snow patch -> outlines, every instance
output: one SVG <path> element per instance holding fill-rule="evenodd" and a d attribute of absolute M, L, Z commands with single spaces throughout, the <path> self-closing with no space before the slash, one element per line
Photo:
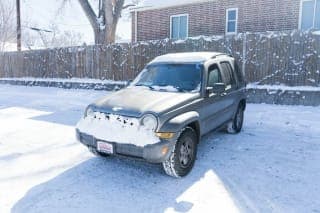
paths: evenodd
<path fill-rule="evenodd" d="M 252 83 L 254 84 L 249 84 L 247 85 L 247 89 L 261 89 L 274 90 L 291 91 L 320 91 L 320 87 L 306 86 L 294 86 L 276 85 L 259 85 Z"/>
<path fill-rule="evenodd" d="M 87 78 L 71 78 L 67 79 L 57 78 L 39 78 L 27 77 L 24 77 L 20 78 L 0 78 L 0 80 L 15 81 L 39 81 L 54 82 L 73 83 L 73 82 L 80 83 L 88 83 L 105 84 L 125 84 L 128 82 L 124 81 L 120 81 L 106 80 Z"/>
<path fill-rule="evenodd" d="M 163 91 L 164 90 L 168 92 L 176 92 L 179 90 L 172 86 L 152 86 L 153 90 L 159 91 Z"/>
<path fill-rule="evenodd" d="M 224 38 L 223 36 L 207 36 L 199 35 L 201 36 L 188 37 L 188 39 L 193 40 L 197 40 L 202 39 L 209 42 L 214 41 L 218 41 Z"/>
<path fill-rule="evenodd" d="M 107 212 L 144 212 L 218 212 L 316 212 L 320 205 L 319 193 L 320 183 L 320 133 L 320 107 L 287 106 L 260 104 L 248 104 L 243 131 L 236 135 L 231 135 L 220 133 L 209 134 L 202 138 L 198 151 L 198 159 L 192 171 L 187 177 L 178 180 L 165 176 L 157 165 L 150 165 L 137 160 L 110 158 L 106 160 L 94 157 L 84 146 L 74 140 L 74 126 L 85 106 L 96 99 L 106 95 L 106 91 L 68 90 L 52 88 L 28 87 L 0 85 L 0 192 L 0 212 Z"/>
<path fill-rule="evenodd" d="M 185 43 L 187 41 L 184 39 L 179 39 L 181 40 L 177 40 L 172 43 L 178 44 Z"/>
<path fill-rule="evenodd" d="M 317 82 L 316 81 L 315 79 L 310 78 L 308 79 L 307 80 L 313 83 Z"/>
<path fill-rule="evenodd" d="M 314 35 L 320 35 L 320 31 L 315 31 L 311 33 Z"/>

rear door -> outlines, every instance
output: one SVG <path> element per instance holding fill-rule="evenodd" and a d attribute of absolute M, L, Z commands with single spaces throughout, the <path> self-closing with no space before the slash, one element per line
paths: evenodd
<path fill-rule="evenodd" d="M 229 60 L 224 60 L 226 61 L 221 61 L 219 64 L 221 70 L 222 78 L 222 79 L 226 86 L 225 92 L 221 95 L 223 97 L 225 105 L 224 113 L 225 121 L 232 119 L 237 107 L 237 88 L 238 90 L 237 78 L 234 73 L 233 68 L 231 65 Z"/>

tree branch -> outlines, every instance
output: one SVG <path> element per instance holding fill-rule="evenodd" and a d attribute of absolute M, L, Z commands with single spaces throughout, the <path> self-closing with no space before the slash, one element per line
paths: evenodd
<path fill-rule="evenodd" d="M 114 22 L 115 20 L 117 24 L 119 18 L 120 18 L 124 3 L 125 0 L 117 0 L 115 4 L 114 13 Z"/>
<path fill-rule="evenodd" d="M 99 29 L 99 25 L 97 21 L 97 17 L 89 2 L 87 1 L 89 0 L 78 0 L 89 21 L 92 26 L 94 29 L 95 30 Z"/>
<path fill-rule="evenodd" d="M 125 5 L 121 8 L 123 9 L 127 9 L 125 8 L 136 6 L 136 4 L 128 4 L 126 5 Z"/>

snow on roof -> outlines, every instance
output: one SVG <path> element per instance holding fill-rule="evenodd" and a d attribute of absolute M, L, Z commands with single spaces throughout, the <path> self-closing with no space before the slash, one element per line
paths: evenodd
<path fill-rule="evenodd" d="M 209 0 L 174 0 L 176 1 L 170 0 L 160 0 L 162 1 L 154 0 L 143 0 L 145 1 L 141 1 L 136 7 L 132 8 L 132 10 L 140 11 L 144 10 L 157 9 L 168 7 L 171 7 L 179 5 L 184 5 L 193 3 L 197 3 L 211 1 Z M 212 1 L 214 0 L 210 0 Z"/>
<path fill-rule="evenodd" d="M 179 63 L 200 63 L 208 60 L 218 55 L 222 54 L 223 53 L 215 52 L 188 52 L 184 53 L 180 53 L 168 54 L 157 57 L 150 63 L 162 63 L 166 62 Z"/>
<path fill-rule="evenodd" d="M 315 31 L 311 33 L 314 35 L 320 35 L 320 30 L 319 31 Z"/>

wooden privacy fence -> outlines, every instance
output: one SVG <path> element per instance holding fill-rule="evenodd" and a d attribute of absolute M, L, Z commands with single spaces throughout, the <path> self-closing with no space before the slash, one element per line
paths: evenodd
<path fill-rule="evenodd" d="M 29 51 L 0 53 L 0 77 L 25 77 L 48 78 L 89 78 L 119 80 L 126 80 L 134 78 L 143 68 L 147 63 L 155 57 L 166 53 L 170 53 L 192 51 L 216 51 L 229 53 L 236 57 L 244 70 L 248 82 L 262 84 L 284 84 L 288 86 L 320 86 L 320 32 L 309 32 L 305 33 L 298 31 L 291 32 L 263 33 L 250 33 L 240 34 L 233 36 L 220 36 L 189 38 L 190 39 L 177 41 L 169 40 L 164 40 L 122 44 L 74 47 Z"/>

